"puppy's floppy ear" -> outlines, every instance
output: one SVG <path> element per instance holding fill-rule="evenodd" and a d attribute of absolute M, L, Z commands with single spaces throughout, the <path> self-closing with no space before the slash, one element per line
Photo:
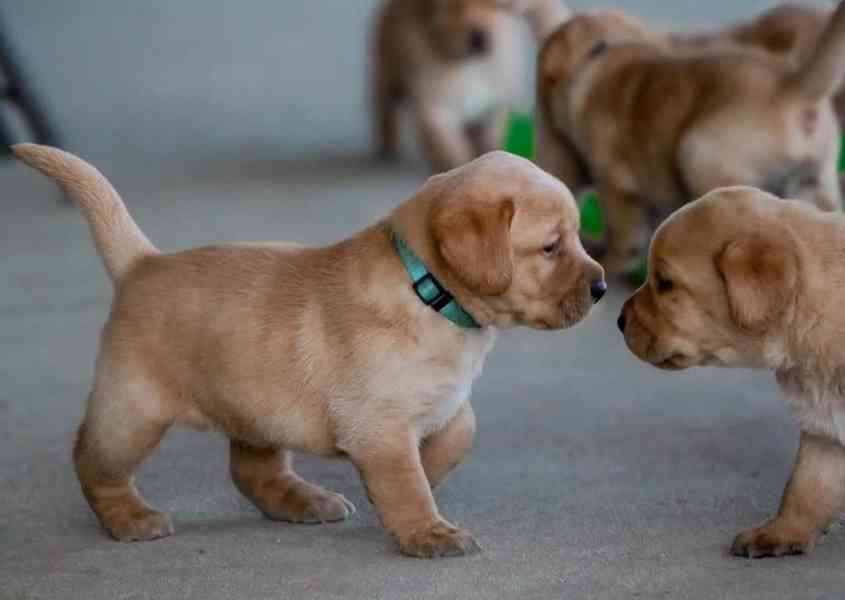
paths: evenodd
<path fill-rule="evenodd" d="M 492 296 L 501 295 L 510 287 L 513 276 L 513 262 L 510 229 L 515 211 L 514 201 L 508 198 L 497 202 L 481 202 L 458 197 L 445 199 L 434 205 L 430 218 L 431 231 L 437 249 L 444 260 L 457 276 L 469 289 L 482 295 Z"/>
<path fill-rule="evenodd" d="M 797 255 L 790 245 L 790 237 L 787 233 L 779 240 L 765 239 L 760 235 L 729 242 L 716 259 L 716 266 L 724 279 L 732 318 L 740 328 L 751 333 L 762 333 L 786 311 L 795 293 L 798 275 Z"/>

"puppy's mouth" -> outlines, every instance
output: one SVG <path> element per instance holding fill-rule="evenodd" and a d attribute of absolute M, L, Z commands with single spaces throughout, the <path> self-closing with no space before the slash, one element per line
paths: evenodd
<path fill-rule="evenodd" d="M 568 298 L 564 298 L 560 304 L 560 314 L 561 316 L 559 325 L 554 329 L 564 329 L 575 325 L 587 317 L 594 303 L 588 299 L 587 300 Z"/>
<path fill-rule="evenodd" d="M 653 365 L 663 370 L 676 371 L 683 370 L 691 366 L 692 366 L 692 358 L 680 353 L 675 353 L 660 361 L 652 362 Z"/>

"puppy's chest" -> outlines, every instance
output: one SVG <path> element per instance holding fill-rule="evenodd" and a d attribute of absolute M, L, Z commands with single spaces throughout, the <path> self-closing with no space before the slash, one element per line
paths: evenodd
<path fill-rule="evenodd" d="M 498 73 L 494 63 L 487 61 L 470 61 L 462 65 L 431 69 L 420 78 L 416 85 L 418 98 L 424 103 L 433 105 L 450 113 L 464 123 L 469 123 L 481 121 L 507 102 L 506 82 L 510 76 L 502 71 Z"/>
<path fill-rule="evenodd" d="M 459 408 L 470 396 L 473 382 L 481 373 L 486 356 L 493 344 L 494 338 L 491 332 L 479 332 L 468 337 L 464 348 L 460 352 L 431 356 L 412 369 L 417 372 L 409 383 L 408 391 L 414 390 L 409 399 L 411 403 L 411 420 L 421 437 L 438 429 L 447 423 L 456 413 Z"/>
<path fill-rule="evenodd" d="M 795 417 L 798 421 L 802 430 L 824 436 L 845 444 L 845 376 L 845 372 L 833 378 L 833 382 L 824 382 L 791 370 L 777 372 L 777 379 Z"/>

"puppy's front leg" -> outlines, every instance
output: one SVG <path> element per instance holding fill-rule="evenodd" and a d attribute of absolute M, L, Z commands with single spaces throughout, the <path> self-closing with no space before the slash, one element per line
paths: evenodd
<path fill-rule="evenodd" d="M 424 440 L 420 450 L 422 464 L 432 490 L 440 484 L 449 472 L 461 462 L 464 456 L 471 448 L 474 441 L 476 422 L 475 415 L 468 400 L 459 409 L 457 413 L 447 425 Z"/>
<path fill-rule="evenodd" d="M 811 199 L 816 206 L 822 210 L 834 212 L 833 211 L 842 211 L 842 191 L 840 178 L 840 174 L 837 169 L 836 165 L 831 165 L 823 170 L 818 177 L 818 185 L 813 194 Z"/>
<path fill-rule="evenodd" d="M 421 106 L 418 110 L 417 118 L 419 135 L 433 169 L 437 172 L 444 172 L 460 166 L 472 160 L 474 156 L 472 144 L 457 116 L 447 110 L 435 107 Z"/>
<path fill-rule="evenodd" d="M 735 555 L 752 557 L 773 556 L 809 552 L 828 525 L 845 506 L 845 447 L 827 438 L 802 431 L 800 445 L 793 473 L 786 487 L 777 516 L 761 525 L 742 532 L 734 541 L 731 551 Z"/>
<path fill-rule="evenodd" d="M 421 460 L 416 438 L 410 431 L 387 440 L 380 440 L 362 448 L 348 450 L 350 457 L 359 469 L 370 499 L 375 506 L 384 525 L 398 540 L 401 552 L 411 556 L 427 558 L 442 556 L 456 556 L 478 551 L 480 547 L 468 531 L 455 527 L 439 515 Z"/>
<path fill-rule="evenodd" d="M 637 261 L 646 249 L 648 234 L 645 204 L 638 195 L 619 191 L 606 187 L 600 187 L 598 197 L 605 217 L 607 246 L 606 255 L 599 260 L 608 274 L 620 274 L 634 267 Z"/>
<path fill-rule="evenodd" d="M 345 497 L 304 480 L 297 475 L 292 468 L 290 451 L 275 447 L 260 448 L 235 440 L 230 440 L 230 474 L 237 488 L 249 499 L 270 519 L 301 523 L 333 522 L 345 519 L 355 511 L 354 507 Z"/>
<path fill-rule="evenodd" d="M 501 149 L 507 122 L 507 110 L 496 110 L 480 123 L 471 138 L 476 156 L 480 156 L 489 152 Z"/>

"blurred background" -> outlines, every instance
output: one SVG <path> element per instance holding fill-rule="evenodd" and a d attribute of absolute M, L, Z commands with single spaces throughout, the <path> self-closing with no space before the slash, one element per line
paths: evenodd
<path fill-rule="evenodd" d="M 732 535 L 775 511 L 797 444 L 797 430 L 768 373 L 701 369 L 667 376 L 630 358 L 613 323 L 628 289 L 618 285 L 586 322 L 565 333 L 509 332 L 502 337 L 473 393 L 480 431 L 476 449 L 436 497 L 443 515 L 472 529 L 486 551 L 468 559 L 428 562 L 402 559 L 377 521 L 350 464 L 302 457 L 301 473 L 348 496 L 360 510 L 346 523 L 321 527 L 299 527 L 264 521 L 228 480 L 226 442 L 221 437 L 175 430 L 138 475 L 139 486 L 153 504 L 173 514 L 177 534 L 160 542 L 118 545 L 107 538 L 84 503 L 70 465 L 70 448 L 90 384 L 99 329 L 107 316 L 112 292 L 81 217 L 44 178 L 0 156 L 0 599 L 59 598 L 731 598 L 841 598 L 845 537 L 837 529 L 810 557 L 750 562 L 727 556 Z M 166 251 L 232 239 L 290 239 L 320 244 L 346 236 L 388 212 L 416 189 L 429 173 L 406 129 L 406 158 L 392 166 L 372 161 L 366 105 L 368 23 L 378 2 L 367 0 L 193 0 L 138 2 L 104 0 L 2 0 L 0 14 L 6 35 L 66 147 L 92 161 L 108 175 L 149 237 Z M 682 27 L 719 24 L 758 12 L 771 1 L 621 0 L 614 4 L 658 24 Z M 533 44 L 525 30 L 525 109 L 530 108 Z M 570 1 L 572 9 L 597 7 L 593 1 Z"/>
<path fill-rule="evenodd" d="M 178 2 L 113 2 L 109 0 L 3 0 L 2 11 L 6 31 L 70 147 L 94 157 L 140 152 L 158 156 L 236 158 L 243 152 L 285 157 L 322 152 L 364 154 L 369 142 L 365 106 L 368 26 L 377 0 L 320 0 L 311 2 L 291 0 L 182 0 Z M 622 0 L 613 4 L 660 24 L 716 24 L 747 15 L 773 3 L 765 0 L 713 0 L 708 2 L 645 0 Z M 568 3 L 574 9 L 596 7 L 597 3 L 583 0 Z M 530 100 L 530 85 L 526 85 L 526 100 Z"/>

